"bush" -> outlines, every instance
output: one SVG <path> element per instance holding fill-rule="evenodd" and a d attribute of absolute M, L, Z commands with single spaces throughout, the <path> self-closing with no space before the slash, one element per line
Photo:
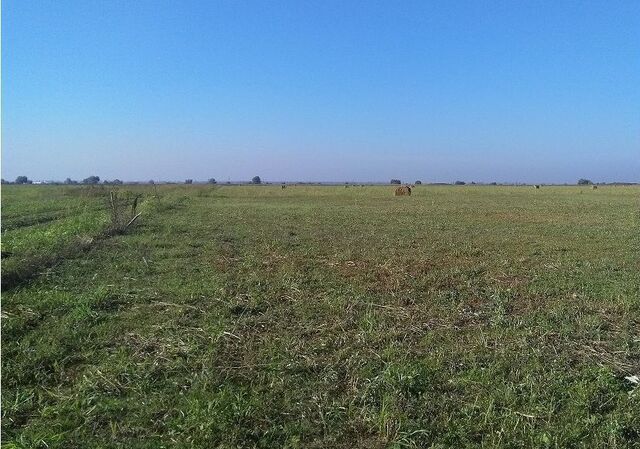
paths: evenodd
<path fill-rule="evenodd" d="M 208 181 L 209 184 L 217 184 L 217 180 L 216 182 L 215 178 L 210 178 Z"/>
<path fill-rule="evenodd" d="M 577 184 L 580 185 L 590 185 L 594 183 L 591 180 L 582 178 L 578 180 Z"/>
<path fill-rule="evenodd" d="M 391 179 L 390 184 L 397 184 L 397 185 L 401 184 L 401 180 L 397 179 Z"/>
<path fill-rule="evenodd" d="M 93 175 L 86 178 L 81 182 L 84 184 L 88 184 L 92 185 L 97 184 L 100 182 L 100 177 L 98 176 Z"/>

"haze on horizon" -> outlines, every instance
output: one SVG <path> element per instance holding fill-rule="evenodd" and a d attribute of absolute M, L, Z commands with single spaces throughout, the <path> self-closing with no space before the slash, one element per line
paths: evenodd
<path fill-rule="evenodd" d="M 445 2 L 233 1 L 143 1 L 34 1 L 6 1 L 2 3 L 2 177 L 11 181 L 20 174 L 33 179 L 81 179 L 90 175 L 127 180 L 207 180 L 247 180 L 256 174 L 266 181 L 388 181 L 391 177 L 408 181 L 447 182 L 453 181 L 563 183 L 586 177 L 597 182 L 640 181 L 640 1 Z"/>

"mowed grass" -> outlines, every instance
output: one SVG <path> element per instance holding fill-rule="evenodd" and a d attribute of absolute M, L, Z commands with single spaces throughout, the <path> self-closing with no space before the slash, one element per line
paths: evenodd
<path fill-rule="evenodd" d="M 129 187 L 144 194 L 141 219 L 128 234 L 100 239 L 2 293 L 2 447 L 258 448 L 450 448 L 483 447 L 623 448 L 640 446 L 640 390 L 626 377 L 640 374 L 640 189 L 636 187 L 542 187 L 417 187 L 411 197 L 393 197 L 393 187 L 165 186 L 156 188 Z M 3 251 L 13 251 L 3 264 L 38 246 L 13 242 L 37 240 L 41 229 L 74 229 L 63 236 L 97 233 L 104 222 L 103 199 L 53 187 L 3 187 Z M 92 228 L 77 230 L 64 220 L 77 220 L 77 209 L 96 214 Z M 48 204 L 70 201 L 66 214 Z M 59 213 L 45 224 L 36 217 Z"/>
<path fill-rule="evenodd" d="M 18 187 L 2 187 L 2 283 L 3 287 L 21 283 L 31 278 L 69 253 L 69 249 L 88 246 L 107 222 L 106 200 L 105 195 L 109 193 L 104 187 L 60 188 L 45 188 L 33 186 L 22 186 Z"/>

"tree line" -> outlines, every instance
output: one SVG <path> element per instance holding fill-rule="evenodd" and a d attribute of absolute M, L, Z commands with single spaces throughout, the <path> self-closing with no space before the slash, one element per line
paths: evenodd
<path fill-rule="evenodd" d="M 96 185 L 101 183 L 100 176 L 92 175 L 80 181 L 74 180 L 70 178 L 66 178 L 63 182 L 49 181 L 45 184 L 84 185 Z M 33 184 L 34 182 L 26 176 L 23 175 L 16 177 L 15 181 L 11 182 L 1 179 L 1 184 Z M 108 185 L 121 185 L 125 183 L 121 180 L 116 178 L 112 180 L 103 180 L 101 184 Z M 590 179 L 580 178 L 576 184 L 579 185 L 593 185 L 594 183 Z M 251 184 L 262 184 L 261 176 L 254 176 L 251 180 Z M 395 185 L 399 185 L 403 183 L 400 179 L 395 178 L 390 180 L 390 184 Z M 217 184 L 216 178 L 209 178 L 207 181 L 208 184 Z M 458 180 L 453 183 L 453 185 L 465 185 L 468 183 Z M 193 184 L 193 179 L 189 178 L 184 181 L 185 184 Z M 423 181 L 417 180 L 413 184 L 418 185 L 422 184 Z M 155 184 L 155 180 L 149 180 L 147 184 Z M 485 185 L 499 185 L 495 182 L 487 183 Z M 470 185 L 476 185 L 476 182 L 471 182 Z M 613 182 L 612 184 L 627 184 Z M 448 184 L 446 183 L 437 183 L 440 184 Z M 132 184 L 138 184 L 137 182 Z"/>
<path fill-rule="evenodd" d="M 70 178 L 66 178 L 63 182 L 50 181 L 44 182 L 47 184 L 81 185 L 96 185 L 101 183 L 99 176 L 93 175 L 80 181 L 74 180 Z M 23 175 L 16 177 L 14 182 L 7 181 L 3 178 L 0 180 L 2 184 L 17 184 L 22 185 L 35 183 L 34 181 Z M 108 185 L 121 185 L 125 183 L 121 180 L 116 178 L 112 180 L 103 180 L 101 184 Z M 263 180 L 258 176 L 254 176 L 251 181 L 252 184 L 261 184 Z M 209 178 L 207 181 L 208 184 L 217 184 L 216 178 Z M 193 184 L 194 180 L 189 178 L 184 181 L 185 184 Z M 147 184 L 155 184 L 155 180 L 149 180 Z M 137 182 L 133 184 L 138 184 Z"/>

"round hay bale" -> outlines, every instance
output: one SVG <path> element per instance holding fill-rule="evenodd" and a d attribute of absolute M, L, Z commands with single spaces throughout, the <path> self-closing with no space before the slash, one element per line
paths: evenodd
<path fill-rule="evenodd" d="M 396 196 L 410 196 L 411 194 L 411 187 L 407 186 L 396 187 L 394 194 Z"/>

